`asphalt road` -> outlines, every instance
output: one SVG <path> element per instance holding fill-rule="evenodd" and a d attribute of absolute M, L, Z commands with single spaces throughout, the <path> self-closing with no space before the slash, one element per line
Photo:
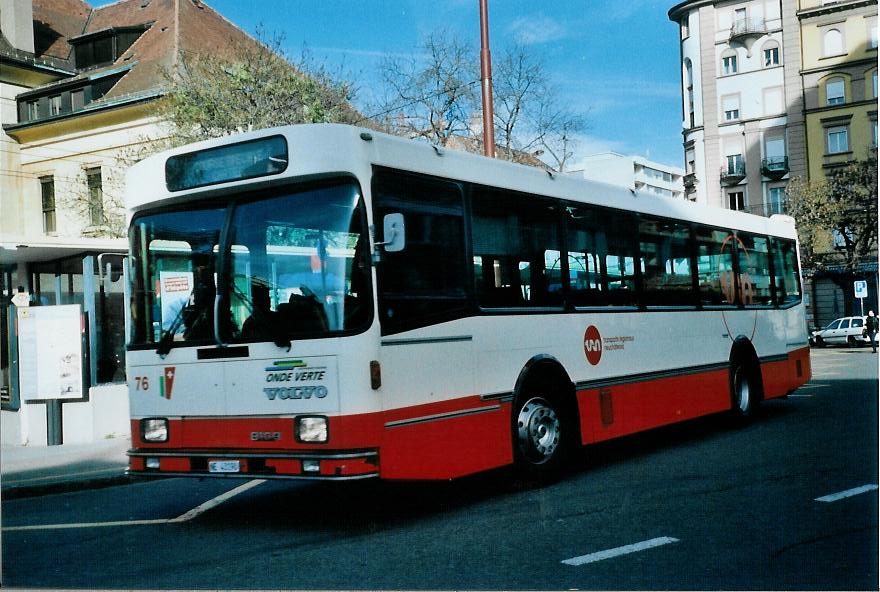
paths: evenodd
<path fill-rule="evenodd" d="M 2 586 L 9 587 L 98 588 L 651 589 L 878 589 L 878 357 L 866 349 L 813 350 L 814 380 L 788 399 L 764 402 L 754 423 L 739 429 L 717 416 L 586 449 L 571 473 L 559 482 L 539 489 L 511 481 L 507 472 L 498 472 L 452 483 L 412 484 L 361 483 L 342 486 L 277 482 L 173 479 L 6 501 L 2 509 Z"/>

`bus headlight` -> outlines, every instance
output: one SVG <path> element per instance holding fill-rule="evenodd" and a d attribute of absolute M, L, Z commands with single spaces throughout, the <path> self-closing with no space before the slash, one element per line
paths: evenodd
<path fill-rule="evenodd" d="M 297 441 L 303 443 L 324 443 L 328 441 L 328 422 L 326 417 L 320 416 L 303 416 L 295 418 L 295 433 Z"/>
<path fill-rule="evenodd" d="M 168 420 L 165 418 L 151 418 L 141 420 L 141 432 L 144 441 L 151 442 L 166 442 L 168 439 Z"/>

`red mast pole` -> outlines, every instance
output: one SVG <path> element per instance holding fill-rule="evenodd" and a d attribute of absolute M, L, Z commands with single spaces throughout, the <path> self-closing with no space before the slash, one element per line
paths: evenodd
<path fill-rule="evenodd" d="M 484 150 L 484 155 L 495 158 L 493 99 L 491 65 L 491 56 L 489 48 L 488 15 L 487 0 L 479 0 L 480 10 L 481 40 L 481 50 L 480 54 L 481 68 L 482 103 Z"/>

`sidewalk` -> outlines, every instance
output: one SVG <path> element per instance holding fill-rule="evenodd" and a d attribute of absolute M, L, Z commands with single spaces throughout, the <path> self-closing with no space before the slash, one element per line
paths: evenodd
<path fill-rule="evenodd" d="M 92 487 L 126 481 L 124 473 L 127 466 L 126 452 L 130 447 L 130 438 L 121 437 L 88 443 L 53 446 L 3 446 L 0 450 L 0 488 L 5 499 Z"/>

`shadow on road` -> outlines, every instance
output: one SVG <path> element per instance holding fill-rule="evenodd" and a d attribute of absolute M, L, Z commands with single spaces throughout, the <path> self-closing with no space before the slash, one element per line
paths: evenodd
<path fill-rule="evenodd" d="M 393 529 L 401 525 L 457 511 L 491 500 L 501 503 L 509 498 L 528 494 L 537 489 L 550 489 L 573 482 L 601 467 L 625 462 L 681 447 L 690 447 L 719 438 L 730 437 L 734 428 L 728 416 L 721 414 L 698 419 L 587 447 L 575 454 L 569 471 L 556 482 L 542 485 L 518 479 L 512 469 L 506 468 L 447 482 L 396 482 L 366 481 L 342 483 L 303 483 L 271 482 L 233 499 L 199 518 L 199 525 L 209 528 L 222 528 L 230 522 L 245 523 L 252 530 L 294 529 L 298 535 L 308 534 L 350 537 Z M 785 400 L 767 401 L 759 407 L 753 424 L 771 423 L 782 420 L 798 411 Z"/>

